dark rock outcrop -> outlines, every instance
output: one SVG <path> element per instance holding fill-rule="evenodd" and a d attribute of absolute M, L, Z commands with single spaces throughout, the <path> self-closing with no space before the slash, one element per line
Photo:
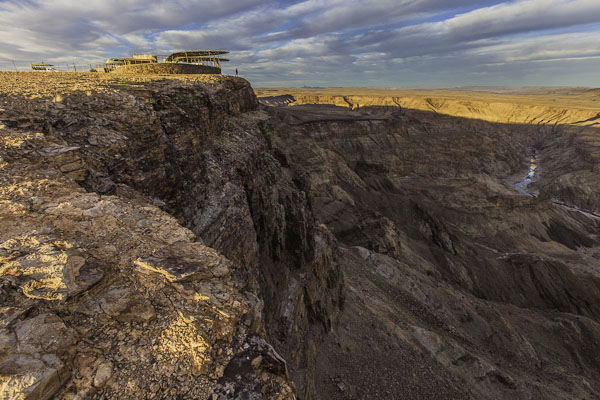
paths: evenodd
<path fill-rule="evenodd" d="M 203 396 L 228 368 L 224 362 L 236 363 L 254 333 L 262 336 L 288 361 L 283 367 L 273 368 L 267 358 L 254 369 L 260 380 L 253 388 L 270 398 L 294 398 L 295 391 L 287 374 L 287 367 L 301 394 L 313 395 L 315 344 L 331 328 L 342 301 L 342 275 L 336 262 L 337 248 L 329 230 L 315 221 L 306 191 L 307 180 L 295 170 L 283 170 L 271 145 L 273 132 L 246 80 L 223 77 L 184 77 L 177 79 L 134 77 L 112 77 L 84 74 L 46 77 L 39 97 L 32 100 L 23 96 L 40 76 L 18 83 L 19 74 L 8 74 L 0 117 L 7 149 L 2 159 L 14 176 L 4 175 L 8 185 L 26 185 L 27 178 L 39 182 L 52 173 L 65 182 L 65 192 L 79 193 L 65 205 L 58 200 L 62 192 L 44 188 L 40 207 L 68 228 L 46 232 L 49 243 L 64 235 L 80 242 L 72 262 L 55 266 L 66 284 L 56 281 L 50 289 L 32 283 L 40 277 L 26 276 L 27 267 L 18 257 L 23 253 L 28 259 L 39 252 L 48 260 L 46 247 L 9 253 L 3 261 L 3 280 L 22 287 L 24 295 L 39 297 L 34 314 L 56 300 L 70 299 L 64 328 L 77 333 L 81 323 L 90 325 L 75 336 L 78 343 L 90 336 L 90 351 L 113 347 L 116 352 L 104 351 L 103 357 L 83 362 L 84 354 L 75 348 L 60 366 L 46 372 L 61 370 L 61 381 L 45 392 L 52 393 L 62 386 L 59 397 L 75 393 L 84 397 L 102 393 L 108 397 L 127 398 L 139 393 L 136 385 L 125 385 L 127 378 L 153 385 L 148 397 Z M 165 347 L 170 340 L 174 348 L 190 346 L 191 365 L 182 360 L 172 372 L 169 368 L 171 358 L 161 354 L 155 340 L 164 337 Z M 203 323 L 210 320 L 198 338 L 184 330 Z M 76 239 L 76 234 L 90 221 L 97 221 L 97 227 Z M 156 233 L 165 243 L 138 238 L 141 232 Z M 177 303 L 209 307 L 212 317 Z M 1 241 L 15 241 L 18 231 L 6 230 Z M 136 325 L 135 334 L 111 325 L 124 323 Z M 148 368 L 159 376 L 143 372 L 145 361 L 165 366 Z M 88 265 L 82 283 L 73 278 Z M 15 205 L 8 218 L 16 218 L 15 212 L 28 213 Z M 15 301 L 12 294 L 1 301 L 8 307 Z M 89 248 L 99 247 L 100 255 L 88 256 Z M 117 270 L 107 261 L 119 253 L 120 261 L 114 260 Z M 40 178 L 25 174 L 42 168 Z M 91 380 L 79 379 L 84 368 Z M 169 218 L 169 225 L 160 226 L 160 219 Z M 61 93 L 45 98 L 44 91 Z M 28 241 L 41 242 L 38 233 Z M 118 384 L 132 388 L 118 392 Z M 57 198 L 58 205 L 43 206 Z M 123 213 L 134 226 L 129 229 Z M 61 250 L 53 250 L 62 261 Z M 121 331 L 133 341 L 123 340 Z M 155 350 L 144 353 L 145 345 Z M 174 324 L 170 330 L 161 324 Z"/>

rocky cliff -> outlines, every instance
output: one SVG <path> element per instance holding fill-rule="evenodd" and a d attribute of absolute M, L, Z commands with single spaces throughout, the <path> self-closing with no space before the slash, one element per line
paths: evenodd
<path fill-rule="evenodd" d="M 459 117 L 504 123 L 519 123 L 539 125 L 549 125 L 564 124 L 600 127 L 600 92 L 594 89 L 544 93 L 507 94 L 501 93 L 453 91 L 449 90 L 383 90 L 355 88 L 330 88 L 328 89 L 258 89 L 257 93 L 268 105 L 280 105 L 285 104 L 296 105 L 313 104 L 334 105 L 353 109 L 378 106 L 397 107 L 426 111 Z"/>
<path fill-rule="evenodd" d="M 329 105 L 288 105 L 297 99 L 286 94 L 258 102 L 248 82 L 232 77 L 2 72 L 0 84 L 0 398 L 21 399 L 348 399 L 532 399 L 600 398 L 600 251 L 598 134 L 592 119 L 585 124 L 559 125 L 556 118 L 527 124 L 494 123 L 385 104 L 369 106 L 351 99 L 346 108 Z M 531 148 L 535 149 L 540 172 L 529 188 L 537 197 L 522 195 L 512 187 L 529 171 Z"/>
<path fill-rule="evenodd" d="M 242 79 L 194 76 L 168 79 L 157 77 L 121 77 L 91 74 L 1 74 L 0 133 L 2 137 L 2 228 L 0 240 L 2 327 L 1 377 L 2 398 L 42 399 L 57 398 L 295 398 L 294 378 L 300 394 L 312 392 L 316 340 L 330 329 L 343 296 L 333 239 L 327 228 L 315 221 L 306 192 L 306 179 L 296 171 L 282 168 L 271 145 L 273 132 L 248 83 Z"/>
<path fill-rule="evenodd" d="M 276 122 L 278 146 L 287 150 L 291 164 L 310 171 L 316 216 L 330 228 L 342 249 L 341 264 L 346 275 L 346 303 L 336 328 L 319 349 L 317 391 L 323 398 L 500 399 L 563 399 L 600 397 L 598 353 L 600 342 L 600 249 L 599 244 L 600 220 L 594 215 L 561 204 L 567 202 L 598 211 L 598 164 L 593 147 L 582 143 L 598 143 L 598 130 L 571 126 L 498 124 L 394 107 L 366 107 L 353 110 L 329 105 L 301 105 L 267 108 Z M 539 197 L 526 197 L 512 188 L 528 171 L 530 148 L 537 148 L 538 173 L 535 182 Z"/>

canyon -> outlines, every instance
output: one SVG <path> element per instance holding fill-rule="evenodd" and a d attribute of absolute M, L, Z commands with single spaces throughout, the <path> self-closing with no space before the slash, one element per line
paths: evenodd
<path fill-rule="evenodd" d="M 242 78 L 204 75 L 132 76 L 85 73 L 40 74 L 0 72 L 0 364 L 0 398 L 23 399 L 391 399 L 600 399 L 600 219 L 600 137 L 596 120 L 598 92 L 581 90 L 531 94 L 463 92 L 388 92 L 344 89 L 254 89 Z M 527 197 L 513 187 L 530 171 L 530 149 L 535 149 L 538 166 Z"/>

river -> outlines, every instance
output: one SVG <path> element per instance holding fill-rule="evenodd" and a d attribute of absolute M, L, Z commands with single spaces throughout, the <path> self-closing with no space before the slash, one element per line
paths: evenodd
<path fill-rule="evenodd" d="M 538 169 L 538 159 L 536 156 L 536 149 L 528 149 L 528 155 L 530 163 L 527 175 L 523 180 L 514 184 L 514 188 L 520 193 L 530 197 L 536 197 L 536 195 L 526 189 L 527 187 L 532 181 L 535 176 Z M 594 212 L 590 210 L 580 208 L 576 206 L 556 199 L 551 199 L 552 203 L 584 214 L 591 218 L 598 219 L 600 218 L 600 214 Z"/>
<path fill-rule="evenodd" d="M 529 185 L 532 181 L 535 176 L 538 167 L 537 163 L 536 152 L 534 148 L 527 152 L 530 160 L 530 164 L 526 178 L 519 182 L 514 184 L 514 188 L 518 191 L 523 194 L 531 197 L 535 197 L 534 194 L 526 190 L 527 185 Z"/>

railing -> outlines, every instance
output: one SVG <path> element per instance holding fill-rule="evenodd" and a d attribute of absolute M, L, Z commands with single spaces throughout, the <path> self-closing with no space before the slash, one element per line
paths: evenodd
<path fill-rule="evenodd" d="M 51 64 L 51 68 L 58 72 L 89 72 L 93 69 L 100 68 L 104 68 L 104 64 L 89 63 L 87 64 L 73 64 L 60 63 L 56 64 Z M 5 63 L 7 62 L 0 63 L 0 71 L 16 71 L 20 72 L 27 71 L 33 71 L 31 64 L 39 64 L 43 63 L 40 61 L 26 64 L 22 63 Z M 39 72 L 53 72 L 51 71 L 36 71 Z"/>

